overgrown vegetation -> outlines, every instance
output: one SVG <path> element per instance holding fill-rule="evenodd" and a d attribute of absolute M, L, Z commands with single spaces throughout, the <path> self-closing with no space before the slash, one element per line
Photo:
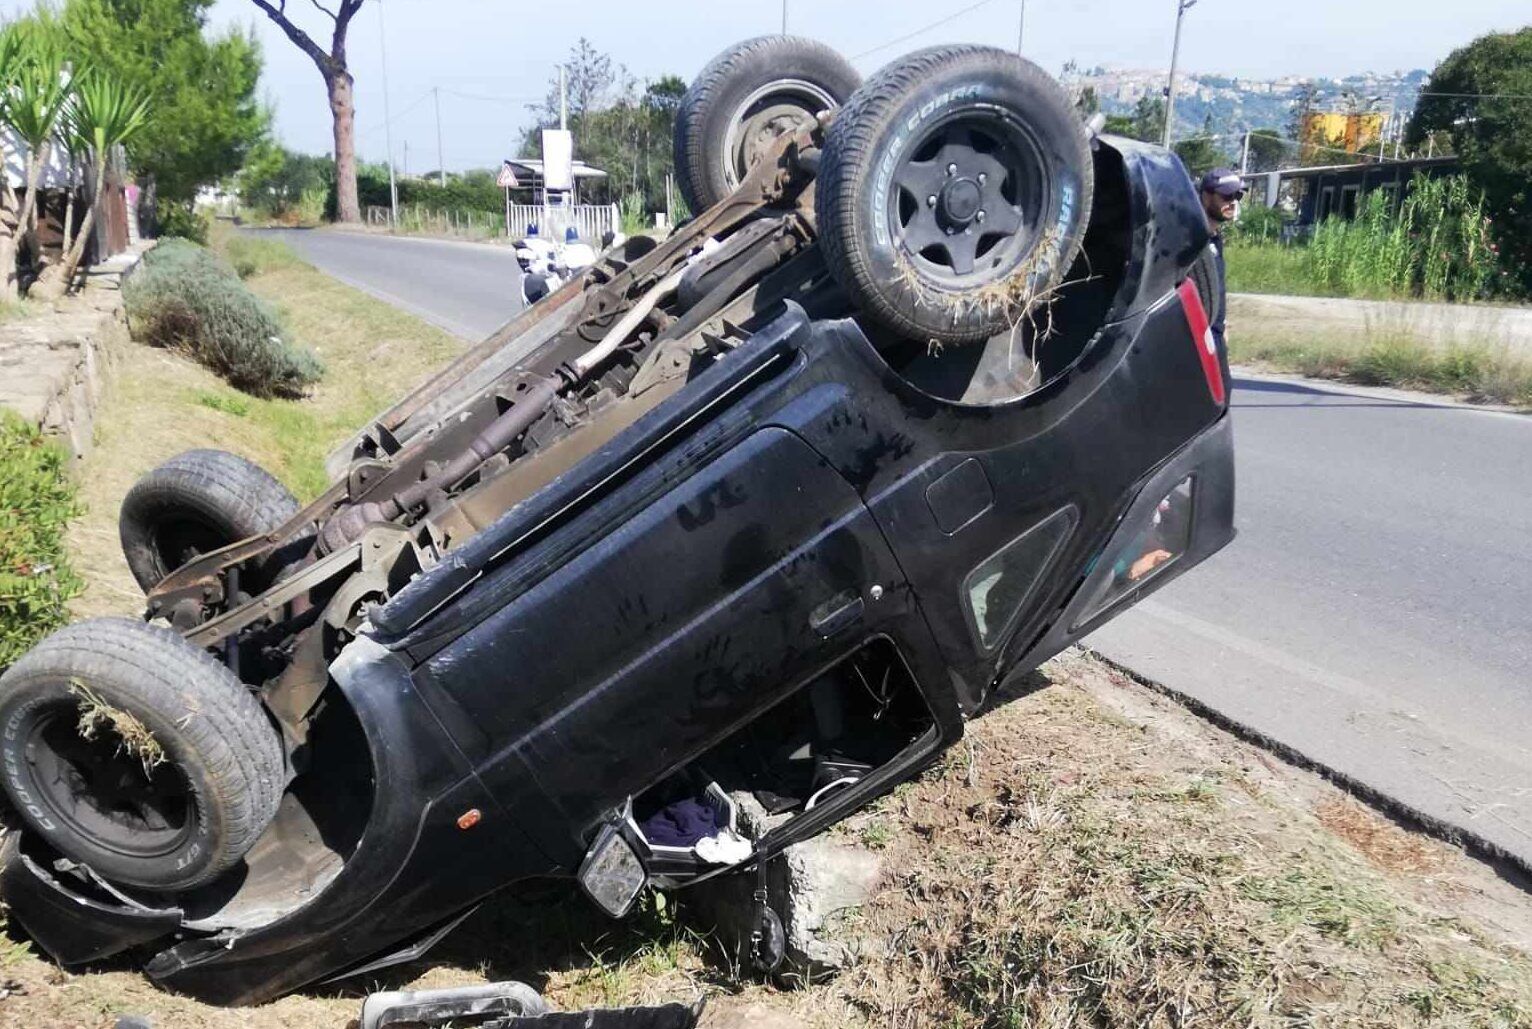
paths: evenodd
<path fill-rule="evenodd" d="M 1416 177 L 1397 211 L 1384 191 L 1371 192 L 1356 220 L 1329 219 L 1318 227 L 1307 251 L 1315 282 L 1344 296 L 1405 296 L 1436 300 L 1466 301 L 1486 299 L 1499 290 L 1496 246 L 1490 239 L 1482 199 L 1461 175 L 1448 178 Z"/>
<path fill-rule="evenodd" d="M 1408 143 L 1419 148 L 1430 137 L 1438 137 L 1458 155 L 1471 184 L 1483 195 L 1492 220 L 1493 237 L 1509 258 L 1508 269 L 1517 276 L 1523 293 L 1532 296 L 1532 145 L 1532 29 L 1531 25 L 1514 32 L 1488 34 L 1451 53 L 1434 71 L 1409 127 Z"/>
<path fill-rule="evenodd" d="M 1418 299 L 1465 302 L 1513 295 L 1518 284 L 1510 268 L 1500 260 L 1498 244 L 1493 241 L 1482 198 L 1463 175 L 1437 179 L 1418 175 L 1397 207 L 1389 194 L 1377 190 L 1368 195 L 1355 220 L 1331 217 L 1316 227 L 1310 242 L 1289 244 L 1281 241 L 1281 215 L 1259 207 L 1251 209 L 1229 236 L 1227 255 L 1230 290 L 1389 299 Z"/>
<path fill-rule="evenodd" d="M 67 622 L 67 604 L 84 586 L 73 570 L 64 539 L 69 520 L 79 512 L 64 453 L 16 415 L 0 407 L 0 670 L 10 665 L 44 635 Z"/>
<path fill-rule="evenodd" d="M 1296 339 L 1257 325 L 1241 326 L 1230 335 L 1230 356 L 1235 362 L 1260 364 L 1314 378 L 1334 379 L 1365 385 L 1398 387 L 1461 395 L 1473 401 L 1532 408 L 1532 360 L 1510 349 L 1491 344 L 1435 346 L 1406 330 L 1369 331 L 1363 338 Z"/>
<path fill-rule="evenodd" d="M 258 396 L 300 396 L 323 375 L 323 365 L 311 351 L 291 342 L 276 310 L 244 287 L 234 269 L 207 250 L 187 240 L 169 239 L 148 254 L 141 269 L 127 279 L 123 290 L 133 338 L 151 345 L 185 352 L 227 379 L 235 387 Z"/>

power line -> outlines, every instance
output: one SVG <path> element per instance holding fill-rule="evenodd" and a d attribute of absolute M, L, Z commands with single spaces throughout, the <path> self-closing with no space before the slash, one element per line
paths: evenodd
<path fill-rule="evenodd" d="M 995 0 L 981 0 L 907 34 L 874 47 L 852 56 L 850 60 L 857 61 L 870 55 L 908 41 L 959 18 L 973 11 L 995 2 Z"/>
<path fill-rule="evenodd" d="M 409 105 L 397 113 L 392 115 L 384 120 L 373 124 L 365 128 L 364 132 L 372 132 L 393 125 L 432 96 L 431 90 L 427 90 Z"/>
<path fill-rule="evenodd" d="M 441 88 L 442 93 L 464 99 L 496 103 L 517 104 L 539 102 L 545 100 L 547 96 L 502 96 L 472 93 L 446 88 Z"/>
<path fill-rule="evenodd" d="M 1462 98 L 1485 99 L 1499 99 L 1532 100 L 1532 94 L 1479 93 L 1428 92 L 1423 90 L 1416 96 L 1427 97 Z"/>

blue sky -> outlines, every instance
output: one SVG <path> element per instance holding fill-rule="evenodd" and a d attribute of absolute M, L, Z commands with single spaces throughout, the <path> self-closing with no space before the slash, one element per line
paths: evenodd
<path fill-rule="evenodd" d="M 430 90 L 440 88 L 445 163 L 450 169 L 494 165 L 510 153 L 526 120 L 525 103 L 542 95 L 561 55 L 582 35 L 642 80 L 673 72 L 689 80 L 713 54 L 736 40 L 781 29 L 781 0 L 583 0 L 579 5 L 488 0 L 383 0 L 395 160 L 403 161 L 406 141 L 412 170 L 436 167 L 436 122 Z M 1515 29 L 1532 22 L 1532 4 L 1525 0 L 1201 0 L 1187 15 L 1182 65 L 1190 70 L 1258 77 L 1286 75 L 1328 76 L 1432 66 L 1452 49 L 1487 31 Z M 788 0 L 788 30 L 822 39 L 849 55 L 862 54 L 953 14 L 951 21 L 854 61 L 865 73 L 907 50 L 940 42 L 969 41 L 1015 47 L 1021 0 Z M 1055 74 L 1066 61 L 1144 67 L 1168 66 L 1176 0 L 1026 0 L 1026 53 Z M 329 119 L 320 78 L 310 62 L 247 0 L 216 0 L 211 18 L 215 25 L 255 25 L 266 53 L 265 96 L 276 110 L 276 131 L 287 145 L 317 153 L 330 147 Z M 378 0 L 368 0 L 352 27 L 349 56 L 357 84 L 359 150 L 365 158 L 381 159 L 385 153 Z M 316 34 L 328 24 L 307 0 L 289 0 L 288 9 Z M 21 0 L 0 0 L 0 12 L 11 14 L 30 5 Z"/>

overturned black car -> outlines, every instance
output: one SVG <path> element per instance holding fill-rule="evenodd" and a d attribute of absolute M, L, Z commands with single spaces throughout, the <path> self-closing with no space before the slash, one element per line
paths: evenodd
<path fill-rule="evenodd" d="M 611 915 L 623 915 L 640 891 L 753 868 L 887 792 L 949 748 L 1001 677 L 1035 666 L 1231 540 L 1234 478 L 1226 361 L 1206 329 L 1218 289 L 1203 214 L 1184 167 L 1166 150 L 1094 134 L 1050 77 L 1013 54 L 972 46 L 927 49 L 893 63 L 864 83 L 839 56 L 808 40 L 771 36 L 741 44 L 708 65 L 685 98 L 677 124 L 676 159 L 695 218 L 662 243 L 634 239 L 531 308 L 367 426 L 346 449 L 332 488 L 303 509 L 267 473 L 229 454 L 195 450 L 149 473 L 123 502 L 122 544 L 148 599 L 145 619 L 76 623 L 47 639 L 0 677 L 0 773 L 13 813 L 0 882 L 14 921 L 66 965 L 133 951 L 158 984 L 236 1005 L 417 956 L 495 889 L 532 877 L 571 876 Z M 739 833 L 733 799 L 747 792 L 783 820 L 757 839 Z"/>

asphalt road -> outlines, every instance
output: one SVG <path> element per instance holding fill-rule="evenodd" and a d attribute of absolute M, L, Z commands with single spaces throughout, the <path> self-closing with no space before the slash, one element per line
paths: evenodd
<path fill-rule="evenodd" d="M 1532 418 L 1466 408 L 1390 391 L 1351 390 L 1312 383 L 1241 378 L 1234 393 L 1240 536 L 1223 552 L 1094 634 L 1086 642 L 1113 659 L 1424 813 L 1472 832 L 1532 864 Z"/>
<path fill-rule="evenodd" d="M 511 248 L 487 244 L 381 235 L 372 233 L 326 230 L 273 229 L 244 231 L 257 235 L 279 238 L 291 245 L 304 259 L 334 277 L 424 319 L 465 340 L 476 343 L 503 325 L 520 307 L 520 271 Z"/>
<path fill-rule="evenodd" d="M 1480 835 L 1532 864 L 1532 418 L 1476 410 L 1412 395 L 1241 377 L 1234 393 L 1239 481 L 1238 538 L 1229 548 L 1090 637 L 1088 644 L 1125 665 L 1430 816 Z M 516 265 L 509 251 L 488 246 L 320 231 L 282 235 L 323 270 L 472 340 L 488 334 L 517 309 Z"/>

